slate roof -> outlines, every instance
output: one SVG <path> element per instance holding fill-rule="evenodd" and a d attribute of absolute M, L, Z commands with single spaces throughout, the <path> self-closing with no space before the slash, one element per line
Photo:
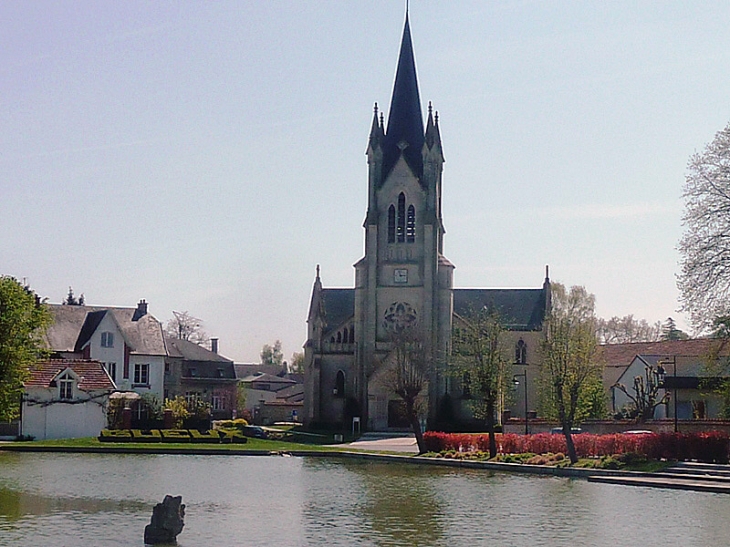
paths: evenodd
<path fill-rule="evenodd" d="M 79 306 L 52 304 L 47 304 L 48 308 L 53 316 L 53 321 L 46 333 L 46 340 L 48 345 L 53 351 L 62 352 L 79 352 L 88 341 L 104 317 L 109 314 L 113 317 L 119 327 L 131 353 L 143 355 L 167 355 L 162 327 L 159 321 L 149 314 L 143 316 L 133 321 L 137 308 Z"/>
<path fill-rule="evenodd" d="M 248 383 L 253 382 L 260 382 L 276 384 L 289 384 L 293 385 L 297 383 L 293 380 L 286 378 L 263 373 L 264 374 L 254 374 L 247 377 L 242 378 L 241 381 Z"/>
<path fill-rule="evenodd" d="M 329 332 L 329 330 L 335 329 L 354 315 L 355 288 L 332 288 L 330 289 L 322 289 L 322 299 L 324 304 L 326 327 L 325 332 Z"/>
<path fill-rule="evenodd" d="M 167 348 L 168 356 L 180 358 L 190 361 L 209 362 L 232 363 L 232 360 L 227 358 L 204 347 L 189 341 L 176 338 L 165 337 L 165 341 Z"/>
<path fill-rule="evenodd" d="M 48 360 L 39 362 L 30 369 L 30 376 L 24 383 L 24 387 L 42 387 L 46 388 L 55 386 L 55 379 L 60 373 L 69 368 L 73 370 L 79 378 L 78 389 L 85 391 L 107 390 L 112 391 L 117 388 L 100 362 L 93 360 Z"/>
<path fill-rule="evenodd" d="M 236 376 L 238 379 L 242 379 L 261 373 L 265 373 L 272 376 L 281 377 L 286 376 L 283 366 L 256 364 L 248 364 L 236 363 L 234 364 Z"/>
<path fill-rule="evenodd" d="M 509 330 L 531 331 L 540 329 L 545 315 L 545 293 L 543 288 L 537 289 L 454 289 L 454 313 L 464 317 L 469 315 L 470 310 L 479 310 L 485 306 L 498 308 Z M 322 297 L 324 304 L 326 326 L 325 333 L 337 328 L 354 315 L 354 307 L 355 289 L 338 289 L 322 289 Z"/>
<path fill-rule="evenodd" d="M 417 177 L 421 177 L 423 170 L 422 150 L 425 138 L 419 92 L 408 15 L 406 17 L 391 101 L 386 133 L 383 140 L 383 182 L 397 161 L 400 156 L 399 142 L 406 141 L 408 145 L 403 152 L 403 156 Z"/>
<path fill-rule="evenodd" d="M 462 317 L 467 317 L 472 310 L 479 310 L 486 306 L 490 308 L 497 308 L 507 328 L 511 330 L 528 331 L 540 329 L 545 315 L 545 293 L 543 289 L 476 289 L 454 289 L 454 313 Z"/>

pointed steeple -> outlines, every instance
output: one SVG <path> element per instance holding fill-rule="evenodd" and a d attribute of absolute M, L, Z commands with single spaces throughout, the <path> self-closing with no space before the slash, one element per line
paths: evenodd
<path fill-rule="evenodd" d="M 441 151 L 441 140 L 438 122 L 438 112 L 434 113 L 431 103 L 429 101 L 428 112 L 428 117 L 426 125 L 425 140 L 425 144 L 430 151 L 436 144 L 440 153 Z"/>
<path fill-rule="evenodd" d="M 421 153 L 424 142 L 424 130 L 415 63 L 408 16 L 407 11 L 388 119 L 387 128 L 384 139 L 383 148 L 384 156 L 383 177 L 386 177 L 398 159 L 402 151 L 405 160 L 417 176 L 421 176 L 423 168 Z"/>
<path fill-rule="evenodd" d="M 382 120 L 378 116 L 379 112 L 377 103 L 375 103 L 373 119 L 369 139 L 369 146 L 374 150 L 380 145 L 383 139 L 384 133 L 383 134 Z"/>

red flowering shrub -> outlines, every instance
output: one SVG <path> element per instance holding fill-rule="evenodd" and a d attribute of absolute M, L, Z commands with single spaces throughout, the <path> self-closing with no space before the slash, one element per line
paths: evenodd
<path fill-rule="evenodd" d="M 730 435 L 717 431 L 695 433 L 672 433 L 620 434 L 596 435 L 585 433 L 572 435 L 579 457 L 598 457 L 622 454 L 635 454 L 652 459 L 685 460 L 693 460 L 710 463 L 727 463 L 730 459 Z M 565 439 L 562 434 L 541 433 L 527 436 L 510 433 L 496 435 L 498 453 L 505 454 L 534 453 L 536 454 L 565 453 L 567 449 Z M 428 451 L 433 452 L 453 451 L 458 452 L 488 452 L 489 438 L 487 434 L 468 434 L 433 432 L 429 431 L 424 434 L 424 440 Z"/>

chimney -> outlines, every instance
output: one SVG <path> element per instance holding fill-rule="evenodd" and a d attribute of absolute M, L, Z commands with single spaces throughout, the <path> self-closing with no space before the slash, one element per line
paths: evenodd
<path fill-rule="evenodd" d="M 211 350 L 212 352 L 217 354 L 218 352 L 218 345 L 219 339 L 217 338 L 212 338 L 210 339 L 211 345 Z"/>
<path fill-rule="evenodd" d="M 148 313 L 148 305 L 145 299 L 139 300 L 139 302 L 133 316 L 132 321 L 137 321 Z"/>

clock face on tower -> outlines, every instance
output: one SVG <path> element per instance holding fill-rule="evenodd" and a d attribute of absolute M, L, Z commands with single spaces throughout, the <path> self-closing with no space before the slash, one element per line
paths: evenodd
<path fill-rule="evenodd" d="M 408 269 L 394 269 L 394 283 L 403 284 L 408 282 Z"/>

